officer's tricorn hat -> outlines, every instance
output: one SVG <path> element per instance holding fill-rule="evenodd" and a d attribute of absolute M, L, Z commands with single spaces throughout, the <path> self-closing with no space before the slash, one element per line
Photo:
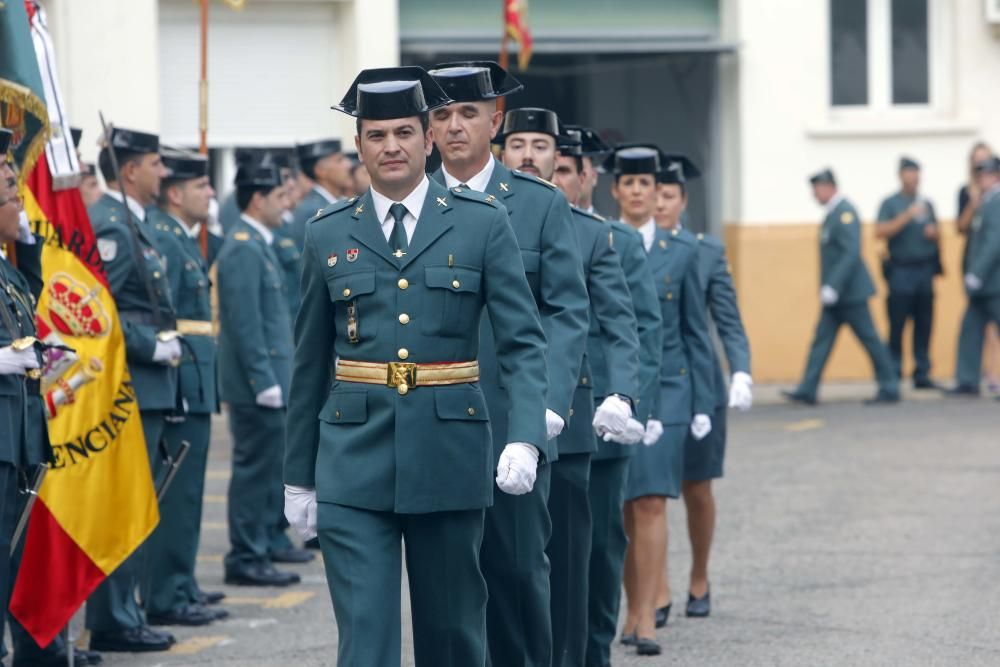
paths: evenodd
<path fill-rule="evenodd" d="M 80 143 L 82 136 L 82 129 L 77 127 L 70 127 L 70 132 L 73 144 L 75 148 L 79 148 Z"/>
<path fill-rule="evenodd" d="M 96 167 L 94 163 L 82 162 L 80 165 L 80 174 L 85 177 L 94 176 L 96 177 Z"/>
<path fill-rule="evenodd" d="M 694 163 L 685 155 L 673 153 L 661 154 L 661 161 L 662 167 L 657 177 L 657 182 L 665 184 L 684 184 L 688 181 L 700 177 L 701 173 Z"/>
<path fill-rule="evenodd" d="M 318 141 L 296 145 L 296 151 L 299 162 L 322 159 L 324 157 L 342 152 L 342 142 L 338 139 L 324 139 Z"/>
<path fill-rule="evenodd" d="M 661 167 L 660 157 L 661 151 L 653 145 L 641 144 L 619 144 L 605 160 L 601 166 L 604 171 L 615 175 L 636 174 L 646 174 L 657 175 Z"/>
<path fill-rule="evenodd" d="M 237 172 L 235 182 L 236 188 L 274 188 L 279 186 L 283 183 L 280 171 L 278 166 L 272 163 L 265 164 L 252 164 L 241 166 Z"/>
<path fill-rule="evenodd" d="M 581 129 L 572 129 L 567 126 L 563 126 L 562 131 L 562 139 L 557 141 L 557 148 L 560 154 L 567 156 L 581 157 L 584 155 L 583 150 L 583 141 Z"/>
<path fill-rule="evenodd" d="M 823 183 L 834 185 L 836 185 L 836 180 L 833 172 L 830 168 L 826 168 L 812 175 L 809 179 L 810 184 L 815 185 Z"/>
<path fill-rule="evenodd" d="M 555 138 L 557 144 L 568 146 L 578 143 L 578 140 L 564 134 L 557 114 L 550 110 L 539 108 L 526 107 L 512 110 L 506 112 L 501 130 L 492 141 L 497 144 L 503 144 L 507 138 L 515 134 L 529 132 L 547 134 Z"/>
<path fill-rule="evenodd" d="M 1000 159 L 996 156 L 991 156 L 981 161 L 979 161 L 974 167 L 975 174 L 988 173 L 1000 173 Z"/>
<path fill-rule="evenodd" d="M 453 102 L 423 68 L 414 66 L 363 70 L 353 82 L 350 89 L 341 102 L 331 108 L 361 119 L 385 120 L 417 116 Z"/>
<path fill-rule="evenodd" d="M 208 176 L 208 158 L 196 153 L 169 150 L 162 153 L 162 161 L 167 173 L 166 179 L 173 181 L 192 180 Z"/>
<path fill-rule="evenodd" d="M 159 139 L 158 135 L 123 128 L 113 127 L 110 130 L 110 143 L 112 148 L 116 151 L 121 151 L 140 154 L 159 153 Z"/>
<path fill-rule="evenodd" d="M 611 149 L 595 131 L 588 127 L 570 124 L 564 126 L 564 130 L 568 132 L 577 132 L 581 141 L 580 154 L 587 157 L 598 158 L 608 153 Z"/>
<path fill-rule="evenodd" d="M 12 139 L 13 133 L 10 129 L 0 128 L 0 156 L 6 155 L 9 149 Z"/>
<path fill-rule="evenodd" d="M 457 102 L 467 102 L 494 99 L 508 95 L 523 89 L 523 84 L 498 64 L 491 61 L 460 61 L 437 64 L 428 72 L 451 99 Z"/>

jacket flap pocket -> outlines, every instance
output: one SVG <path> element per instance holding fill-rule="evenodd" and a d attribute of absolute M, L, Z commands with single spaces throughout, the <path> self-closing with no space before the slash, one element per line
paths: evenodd
<path fill-rule="evenodd" d="M 351 390 L 349 391 L 339 391 L 331 392 L 319 415 L 319 420 L 332 424 L 363 423 L 367 421 L 367 390 Z"/>
<path fill-rule="evenodd" d="M 427 287 L 436 288 L 442 288 L 457 292 L 478 292 L 480 288 L 481 276 L 481 271 L 469 268 L 440 266 L 427 266 L 425 270 L 425 281 Z"/>
<path fill-rule="evenodd" d="M 372 294 L 375 290 L 375 269 L 356 272 L 345 275 L 333 275 L 326 278 L 332 301 L 347 301 L 361 295 Z"/>
<path fill-rule="evenodd" d="M 436 387 L 435 392 L 435 404 L 437 416 L 441 419 L 448 420 L 485 421 L 489 418 L 484 397 L 480 390 L 469 387 L 460 387 L 450 388 Z"/>

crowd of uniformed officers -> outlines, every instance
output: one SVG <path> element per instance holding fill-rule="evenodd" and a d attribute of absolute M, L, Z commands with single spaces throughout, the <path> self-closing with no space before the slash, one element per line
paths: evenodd
<path fill-rule="evenodd" d="M 648 657 L 662 653 L 656 631 L 668 623 L 673 599 L 667 568 L 667 498 L 684 500 L 693 563 L 683 614 L 706 618 L 712 609 L 708 565 L 716 514 L 711 481 L 723 476 L 727 408 L 751 408 L 750 354 L 724 246 L 717 238 L 688 231 L 687 186 L 701 172 L 691 159 L 649 143 L 605 144 L 595 132 L 538 107 L 498 111 L 498 100 L 524 87 L 496 63 L 476 61 L 362 71 L 336 109 L 357 119 L 356 153 L 333 138 L 299 145 L 292 152 L 240 148 L 234 193 L 217 207 L 205 157 L 161 146 L 156 135 L 112 127 L 81 188 L 120 320 L 154 476 L 164 451 L 190 450 L 160 504 L 161 522 L 146 543 L 91 595 L 85 611 L 91 651 L 77 651 L 78 664 L 97 664 L 100 651 L 160 651 L 176 641 L 163 626 L 208 624 L 227 617 L 223 593 L 203 590 L 194 577 L 212 416 L 224 401 L 233 443 L 224 580 L 229 585 L 290 586 L 300 577 L 275 565 L 309 562 L 321 548 L 338 628 L 338 665 L 399 666 L 401 568 L 406 563 L 418 666 L 610 666 L 612 644 Z M 902 191 L 882 204 L 879 234 L 890 240 L 891 355 L 876 334 L 866 305 L 873 288 L 860 260 L 858 217 L 827 170 L 811 179 L 817 198 L 828 210 L 821 234 L 823 312 L 805 378 L 791 398 L 811 403 L 838 325 L 850 324 L 872 354 L 879 380 L 878 402 L 898 401 L 901 321 L 915 320 L 917 386 L 930 383 L 926 345 L 937 236 L 933 208 L 916 193 L 914 161 L 901 164 Z M 32 380 L 40 355 L 11 343 L 32 333 L 33 299 L 41 286 L 10 168 L 1 160 L 0 241 L 26 243 L 17 267 L 0 261 L 0 403 L 16 445 L 0 450 L 0 493 L 15 494 L 18 469 L 44 459 L 41 404 Z M 1000 318 L 1000 161 L 986 156 L 975 164 L 977 195 L 966 275 L 970 330 Z M 14 665 L 62 664 L 67 647 L 59 640 L 40 648 L 13 621 Z M 593 210 L 598 171 L 610 174 L 619 217 L 609 221 Z M 425 162 L 436 145 L 442 166 L 428 175 Z M 290 525 L 306 541 L 301 549 L 288 538 Z M 108 187 L 87 181 L 97 170 Z"/>

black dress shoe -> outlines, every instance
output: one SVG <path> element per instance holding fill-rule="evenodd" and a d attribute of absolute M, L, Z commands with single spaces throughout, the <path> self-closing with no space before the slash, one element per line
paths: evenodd
<path fill-rule="evenodd" d="M 161 626 L 165 625 L 200 626 L 209 624 L 217 619 L 214 612 L 206 607 L 199 605 L 189 605 L 183 608 L 172 610 L 163 614 L 149 614 L 147 618 L 150 625 L 154 625 Z"/>
<path fill-rule="evenodd" d="M 795 391 L 782 390 L 780 393 L 786 399 L 792 402 L 813 406 L 817 405 L 817 400 L 815 396 L 811 396 Z"/>
<path fill-rule="evenodd" d="M 306 549 L 317 550 L 321 549 L 318 537 L 315 537 L 305 541 L 304 546 Z"/>
<path fill-rule="evenodd" d="M 935 382 L 929 378 L 914 378 L 913 383 L 914 390 L 939 390 L 941 387 Z"/>
<path fill-rule="evenodd" d="M 226 584 L 252 586 L 270 586 L 283 587 L 299 583 L 301 579 L 298 574 L 278 571 L 270 563 L 248 566 L 236 571 L 227 572 L 224 580 Z"/>
<path fill-rule="evenodd" d="M 619 641 L 621 645 L 629 646 L 633 646 L 637 644 L 638 639 L 636 633 L 630 634 L 622 634 Z"/>
<path fill-rule="evenodd" d="M 269 554 L 271 561 L 277 563 L 306 563 L 315 559 L 315 554 L 307 550 L 292 547 L 284 550 L 274 551 Z"/>
<path fill-rule="evenodd" d="M 667 625 L 671 609 L 672 604 L 668 604 L 665 606 L 657 609 L 655 613 L 655 627 L 658 629 L 665 627 Z"/>
<path fill-rule="evenodd" d="M 642 638 L 638 638 L 636 644 L 636 654 L 642 656 L 653 656 L 660 655 L 662 651 L 660 644 L 656 641 L 652 639 Z"/>
<path fill-rule="evenodd" d="M 229 611 L 224 608 L 218 607 L 205 608 L 214 618 L 214 620 L 223 620 L 230 617 Z"/>
<path fill-rule="evenodd" d="M 75 649 L 74 660 L 74 664 L 82 664 L 97 665 L 103 663 L 103 657 L 99 652 L 90 650 Z"/>
<path fill-rule="evenodd" d="M 696 598 L 689 593 L 689 596 L 686 609 L 686 617 L 702 618 L 710 616 L 711 605 L 710 588 L 702 597 Z"/>
<path fill-rule="evenodd" d="M 980 390 L 979 386 L 965 385 L 960 384 L 948 389 L 944 390 L 945 395 L 951 397 L 967 398 L 968 397 L 980 397 Z"/>
<path fill-rule="evenodd" d="M 203 605 L 212 605 L 217 604 L 226 598 L 226 594 L 220 591 L 199 591 L 198 602 Z"/>
<path fill-rule="evenodd" d="M 65 649 L 57 652 L 52 651 L 39 653 L 32 655 L 16 654 L 12 661 L 12 667 L 63 667 L 68 663 Z M 102 663 L 102 657 L 100 653 L 93 651 L 87 651 L 79 649 L 74 649 L 74 665 L 96 665 Z"/>
<path fill-rule="evenodd" d="M 862 404 L 869 406 L 891 404 L 899 403 L 900 399 L 898 392 L 894 393 L 882 390 L 880 390 L 873 398 L 864 400 Z"/>
<path fill-rule="evenodd" d="M 166 651 L 171 647 L 172 643 L 160 633 L 153 632 L 148 626 L 142 626 L 118 632 L 108 633 L 95 632 L 91 635 L 90 646 L 91 651 L 116 652 L 147 652 Z"/>

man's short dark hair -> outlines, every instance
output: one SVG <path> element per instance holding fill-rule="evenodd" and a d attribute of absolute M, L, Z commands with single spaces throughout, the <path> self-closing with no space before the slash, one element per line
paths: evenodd
<path fill-rule="evenodd" d="M 105 182 L 113 182 L 117 181 L 117 175 L 112 164 L 110 152 L 106 146 L 100 150 L 98 161 L 98 165 Z M 124 169 L 127 164 L 133 162 L 138 164 L 146 153 L 141 153 L 118 149 L 115 153 L 118 163 L 120 169 Z"/>
<path fill-rule="evenodd" d="M 236 188 L 235 194 L 237 206 L 240 212 L 244 212 L 248 208 L 254 194 L 259 192 L 263 196 L 267 196 L 279 186 L 268 187 L 258 186 L 240 186 Z"/>
<path fill-rule="evenodd" d="M 418 115 L 423 132 L 425 135 L 429 128 L 429 113 L 425 112 Z M 361 136 L 362 123 L 364 119 L 360 118 L 356 118 L 356 132 L 359 137 Z"/>
<path fill-rule="evenodd" d="M 299 165 L 300 170 L 311 180 L 316 181 L 315 168 L 318 162 L 322 158 L 313 158 L 315 159 L 300 160 Z"/>

